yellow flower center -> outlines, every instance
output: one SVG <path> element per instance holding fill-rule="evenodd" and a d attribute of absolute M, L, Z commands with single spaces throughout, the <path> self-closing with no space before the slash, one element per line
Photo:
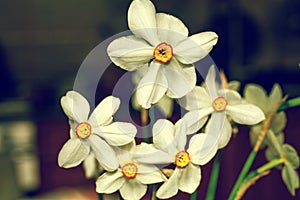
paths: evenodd
<path fill-rule="evenodd" d="M 123 165 L 122 168 L 122 172 L 125 177 L 129 179 L 131 179 L 135 178 L 137 174 L 138 168 L 134 163 L 127 163 Z"/>
<path fill-rule="evenodd" d="M 190 157 L 188 152 L 186 151 L 181 151 L 177 153 L 176 156 L 175 161 L 175 165 L 180 168 L 185 168 L 190 162 Z"/>
<path fill-rule="evenodd" d="M 228 104 L 228 103 L 224 97 L 220 97 L 216 98 L 213 102 L 212 105 L 215 111 L 220 112 L 220 111 L 224 111 L 226 108 Z"/>
<path fill-rule="evenodd" d="M 173 55 L 173 50 L 172 46 L 164 42 L 156 46 L 156 48 L 154 50 L 154 59 L 159 62 L 163 63 L 167 63 L 168 62 L 172 59 Z"/>
<path fill-rule="evenodd" d="M 86 138 L 92 134 L 92 127 L 89 123 L 85 122 L 81 122 L 83 123 L 79 123 L 76 127 L 76 133 L 77 137 L 82 138 L 82 139 Z"/>

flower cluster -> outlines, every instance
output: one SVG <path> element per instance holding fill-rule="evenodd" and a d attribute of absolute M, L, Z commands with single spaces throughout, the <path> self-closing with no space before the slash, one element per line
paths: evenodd
<path fill-rule="evenodd" d="M 181 20 L 171 15 L 163 13 L 156 13 L 155 7 L 150 0 L 133 0 L 128 11 L 128 25 L 132 35 L 126 36 L 116 39 L 109 44 L 107 52 L 112 62 L 121 68 L 139 75 L 137 82 L 135 98 L 138 104 L 144 109 L 149 109 L 167 96 L 170 103 L 177 102 L 186 112 L 176 123 L 166 119 L 157 119 L 152 127 L 153 142 L 137 144 L 135 140 L 137 129 L 133 123 L 115 121 L 113 116 L 118 110 L 120 103 L 120 99 L 113 96 L 107 96 L 90 114 L 90 106 L 87 100 L 78 92 L 70 91 L 60 99 L 63 110 L 69 119 L 70 127 L 70 138 L 63 146 L 58 157 L 59 166 L 66 168 L 74 167 L 82 163 L 92 162 L 96 161 L 105 172 L 100 174 L 96 181 L 96 192 L 109 194 L 118 191 L 124 199 L 141 199 L 147 191 L 147 185 L 161 183 L 156 193 L 157 198 L 166 199 L 176 195 L 178 190 L 188 193 L 193 193 L 199 186 L 201 179 L 201 167 L 209 162 L 215 155 L 218 149 L 224 148 L 230 140 L 232 132 L 232 123 L 251 125 L 257 124 L 265 119 L 265 115 L 262 110 L 255 105 L 244 101 L 237 91 L 227 88 L 223 88 L 218 79 L 217 68 L 213 65 L 208 69 L 204 85 L 196 85 L 197 79 L 194 63 L 207 56 L 217 42 L 218 36 L 213 32 L 203 32 L 189 36 L 188 30 Z M 90 177 L 97 165 L 91 164 L 85 164 Z"/>

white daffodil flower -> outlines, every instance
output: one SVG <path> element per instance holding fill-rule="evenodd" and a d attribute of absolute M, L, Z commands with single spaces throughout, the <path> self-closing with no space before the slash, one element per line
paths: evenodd
<path fill-rule="evenodd" d="M 135 143 L 131 143 L 134 145 L 127 145 L 131 147 L 127 150 L 117 149 L 116 151 L 120 166 L 118 170 L 114 172 L 107 172 L 102 175 L 97 179 L 96 184 L 96 191 L 99 193 L 103 193 L 110 194 L 115 192 L 119 190 L 122 197 L 126 200 L 137 200 L 142 198 L 146 193 L 148 184 L 152 184 L 166 181 L 167 179 L 157 167 L 153 165 L 140 163 L 134 159 L 132 155 L 138 152 L 144 152 L 148 150 L 147 144 L 143 143 L 140 145 L 135 146 Z"/>
<path fill-rule="evenodd" d="M 192 193 L 196 190 L 200 183 L 201 177 L 201 172 L 200 165 L 204 165 L 212 159 L 216 153 L 217 149 L 216 145 L 211 146 L 212 142 L 215 138 L 203 133 L 194 135 L 189 142 L 189 146 L 186 147 L 187 142 L 186 127 L 180 119 L 175 125 L 170 121 L 163 119 L 158 119 L 153 127 L 153 146 L 158 150 L 151 150 L 149 146 L 147 150 L 147 154 L 136 154 L 135 159 L 144 163 L 163 164 L 168 164 L 173 163 L 176 167 L 172 175 L 157 191 L 157 197 L 161 199 L 166 199 L 176 195 L 179 189 L 180 190 L 187 193 Z"/>
<path fill-rule="evenodd" d="M 157 13 L 152 2 L 148 0 L 133 0 L 128 10 L 128 25 L 133 35 L 119 38 L 113 41 L 108 47 L 107 52 L 112 61 L 118 66 L 128 71 L 132 71 L 144 66 L 147 66 L 147 73 L 140 81 L 137 87 L 137 101 L 142 107 L 148 109 L 153 104 L 157 103 L 164 94 L 172 98 L 178 98 L 182 97 L 193 89 L 196 83 L 196 74 L 193 64 L 207 55 L 211 51 L 212 47 L 216 44 L 218 36 L 213 32 L 204 32 L 193 35 L 189 37 L 189 33 L 187 28 L 180 19 L 168 14 L 162 13 Z"/>
<path fill-rule="evenodd" d="M 213 65 L 209 70 L 205 81 L 206 87 L 196 86 L 193 91 L 189 93 L 184 97 L 179 100 L 179 104 L 187 110 L 190 111 L 184 115 L 182 119 L 186 123 L 189 128 L 190 132 L 186 134 L 193 134 L 200 129 L 204 124 L 207 120 L 209 115 L 211 114 L 211 118 L 210 121 L 217 121 L 221 127 L 219 131 L 211 132 L 218 141 L 219 148 L 225 147 L 228 143 L 231 137 L 232 133 L 232 128 L 230 123 L 225 116 L 229 115 L 232 120 L 238 124 L 253 125 L 258 123 L 265 119 L 265 116 L 261 109 L 254 105 L 249 103 L 244 102 L 241 97 L 236 91 L 224 89 L 219 89 L 220 87 L 216 80 L 216 73 L 215 68 Z M 210 127 L 209 123 L 207 127 Z"/>
<path fill-rule="evenodd" d="M 92 153 L 106 171 L 112 171 L 118 168 L 118 162 L 114 151 L 111 146 L 118 146 L 130 143 L 134 138 L 137 132 L 136 127 L 129 123 L 121 122 L 113 122 L 113 115 L 118 109 L 120 102 L 118 98 L 111 96 L 105 97 L 90 115 L 90 107 L 88 102 L 82 95 L 75 91 L 69 91 L 66 95 L 61 98 L 61 105 L 66 115 L 68 116 L 70 124 L 70 138 L 63 146 L 58 156 L 58 163 L 60 167 L 68 168 L 77 166 Z"/>

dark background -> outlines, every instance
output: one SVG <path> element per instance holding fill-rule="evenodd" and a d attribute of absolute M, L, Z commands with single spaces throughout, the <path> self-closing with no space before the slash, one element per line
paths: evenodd
<path fill-rule="evenodd" d="M 40 186 L 31 191 L 24 191 L 19 187 L 20 195 L 35 196 L 63 187 L 81 187 L 94 188 L 94 182 L 85 180 L 81 167 L 67 170 L 57 167 L 57 154 L 68 137 L 68 124 L 59 104 L 60 97 L 73 87 L 76 74 L 83 60 L 94 47 L 109 37 L 120 32 L 127 30 L 127 10 L 131 0 L 27 0 L 0 0 L 0 95 L 1 105 L 7 109 L 0 109 L 1 124 L 22 120 L 32 121 L 36 126 L 35 152 L 39 160 Z M 218 42 L 210 54 L 219 68 L 223 68 L 229 79 L 241 80 L 242 85 L 250 82 L 262 84 L 269 91 L 274 83 L 280 83 L 285 93 L 291 97 L 300 96 L 299 66 L 300 46 L 300 3 L 296 0 L 268 0 L 264 1 L 252 0 L 191 0 L 187 1 L 177 0 L 153 0 L 158 11 L 172 14 L 180 18 L 190 30 L 190 34 L 209 30 L 214 31 L 220 36 Z M 250 151 L 247 128 L 244 128 L 225 150 L 221 168 L 220 181 L 218 186 L 216 199 L 226 199 L 246 157 Z M 273 170 L 271 174 L 261 180 L 246 194 L 245 199 L 292 199 L 281 179 L 279 171 Z M 300 146 L 298 123 L 300 115 L 299 108 L 287 111 L 288 123 L 286 130 L 286 142 L 293 145 L 299 152 Z M 199 193 L 202 200 L 205 193 L 211 165 L 203 166 L 203 177 Z M 109 87 L 123 71 L 113 68 L 103 81 L 103 85 Z M 259 167 L 263 162 L 264 157 L 262 152 L 253 166 Z M 25 107 L 16 110 L 14 102 L 25 103 Z M 298 190 L 294 199 L 300 198 Z M 1 185 L 5 185 L 4 180 L 0 177 Z M 183 195 L 182 199 L 188 196 Z"/>

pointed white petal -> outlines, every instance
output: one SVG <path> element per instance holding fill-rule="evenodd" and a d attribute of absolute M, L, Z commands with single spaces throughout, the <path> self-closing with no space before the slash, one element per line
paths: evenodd
<path fill-rule="evenodd" d="M 231 138 L 232 134 L 232 128 L 229 122 L 227 121 L 229 120 L 225 120 L 222 128 L 221 135 L 220 135 L 218 148 L 220 149 L 225 147 L 229 142 Z"/>
<path fill-rule="evenodd" d="M 153 126 L 153 141 L 154 147 L 167 152 L 171 154 L 175 153 L 177 151 L 176 146 L 175 135 L 175 127 L 173 123 L 165 119 L 158 119 Z"/>
<path fill-rule="evenodd" d="M 261 109 L 254 105 L 250 104 L 239 104 L 235 105 L 228 105 L 226 109 L 227 113 L 233 120 L 234 121 L 240 124 L 253 125 L 258 123 L 265 119 L 265 116 Z"/>
<path fill-rule="evenodd" d="M 146 185 L 147 184 L 152 184 L 166 181 L 167 180 L 166 178 L 158 168 L 157 167 L 155 171 L 148 172 L 150 173 L 138 173 L 136 177 L 136 179 L 140 181 L 142 183 Z"/>
<path fill-rule="evenodd" d="M 153 144 L 148 144 L 150 145 L 145 146 L 137 151 L 133 152 L 132 154 L 133 160 L 134 160 L 140 163 L 149 164 L 168 164 L 174 162 L 174 157 L 166 152 L 155 148 Z M 141 144 L 143 144 L 142 142 Z M 140 146 L 139 144 L 138 146 Z"/>
<path fill-rule="evenodd" d="M 136 95 L 138 104 L 142 106 L 143 108 L 147 109 L 151 107 L 151 104 L 154 104 L 158 102 L 166 92 L 168 87 L 168 83 L 166 78 L 162 72 L 161 69 L 161 64 L 156 62 L 152 62 L 149 67 L 147 73 L 142 79 L 139 83 L 137 88 Z"/>
<path fill-rule="evenodd" d="M 124 183 L 125 183 L 126 179 L 120 171 L 115 171 L 117 172 L 107 172 L 100 176 L 96 181 L 96 192 L 99 193 L 103 193 L 110 194 L 115 192 L 121 188 Z"/>
<path fill-rule="evenodd" d="M 206 76 L 205 80 L 205 84 L 208 92 L 212 100 L 213 100 L 219 96 L 220 96 L 219 92 L 217 91 L 221 91 L 220 88 L 220 82 L 217 81 L 217 76 L 216 72 L 218 72 L 216 67 L 213 65 L 212 64 Z"/>
<path fill-rule="evenodd" d="M 120 193 L 123 199 L 124 198 L 126 200 L 138 200 L 142 198 L 146 193 L 147 189 L 147 186 L 141 183 L 136 179 L 128 179 L 123 185 L 120 189 Z"/>
<path fill-rule="evenodd" d="M 181 176 L 182 170 L 177 168 L 176 167 L 171 177 L 163 184 L 161 186 L 157 191 L 156 196 L 161 199 L 166 199 L 170 198 L 174 196 L 178 193 L 179 181 L 179 177 Z"/>
<path fill-rule="evenodd" d="M 137 131 L 136 127 L 132 124 L 131 123 L 119 122 L 115 122 L 109 125 L 99 127 L 99 130 L 96 134 L 104 138 L 108 143 L 109 144 L 113 146 L 119 146 L 124 145 L 129 143 L 133 140 L 135 136 Z"/>
<path fill-rule="evenodd" d="M 228 104 L 232 105 L 239 104 L 242 102 L 242 99 L 239 93 L 233 90 L 227 90 L 226 88 L 225 92 L 226 96 L 226 101 L 227 99 Z"/>
<path fill-rule="evenodd" d="M 154 6 L 151 1 L 147 0 L 133 0 L 128 10 L 128 25 L 130 29 L 136 36 L 144 39 L 148 42 L 153 46 L 155 46 L 159 43 L 156 28 L 156 11 Z"/>
<path fill-rule="evenodd" d="M 173 46 L 175 46 L 181 41 L 187 38 L 188 34 L 188 30 L 187 28 L 181 20 L 171 15 L 163 13 L 157 13 L 156 16 L 157 25 L 158 37 L 161 39 L 159 40 L 165 42 Z"/>
<path fill-rule="evenodd" d="M 61 105 L 65 113 L 69 118 L 78 122 L 83 122 L 87 120 L 90 111 L 90 107 L 88 102 L 82 95 L 75 91 L 68 91 L 66 95 L 61 98 Z"/>
<path fill-rule="evenodd" d="M 112 96 L 108 96 L 101 101 L 92 113 L 89 119 L 89 121 L 92 125 L 94 127 L 107 125 L 111 123 L 113 117 L 111 116 L 118 110 L 120 103 L 120 99 Z"/>
<path fill-rule="evenodd" d="M 180 43 L 174 47 L 174 53 L 179 61 L 184 64 L 191 64 L 196 62 L 208 55 L 214 45 L 216 44 L 218 37 L 214 32 L 203 32 L 191 36 Z"/>
<path fill-rule="evenodd" d="M 178 120 L 175 125 L 175 139 L 178 151 L 179 150 L 185 150 L 186 143 L 187 141 L 187 137 L 186 135 L 187 131 L 185 123 L 181 120 Z"/>
<path fill-rule="evenodd" d="M 215 155 L 217 151 L 218 145 L 218 144 L 215 138 L 203 133 L 201 133 L 193 136 L 190 141 L 188 150 L 187 151 L 189 152 L 191 160 L 191 162 L 197 165 L 204 165 L 210 161 Z"/>
<path fill-rule="evenodd" d="M 99 167 L 98 166 L 98 162 L 92 154 L 88 154 L 90 155 L 83 161 L 83 165 L 85 176 L 86 178 L 90 179 L 94 177 L 100 175 L 98 174 L 103 172 L 102 171 L 104 170 Z"/>
<path fill-rule="evenodd" d="M 107 52 L 109 56 L 113 63 L 125 70 L 130 71 L 134 70 L 142 66 L 150 61 L 153 57 L 154 47 L 150 46 L 145 40 L 138 38 L 134 36 L 125 36 L 127 37 L 123 37 L 116 39 L 110 43 L 107 49 Z"/>
<path fill-rule="evenodd" d="M 212 105 L 212 100 L 210 96 L 207 92 L 205 88 L 199 86 L 195 86 L 193 90 L 183 97 L 177 100 L 180 105 L 181 106 L 187 110 L 197 110 L 202 108 L 209 107 Z"/>
<path fill-rule="evenodd" d="M 119 165 L 117 158 L 114 151 L 113 150 L 107 143 L 98 136 L 94 134 L 93 134 L 88 138 L 87 142 L 90 144 L 92 152 L 97 160 L 98 160 L 100 164 L 105 170 L 109 171 L 113 171 L 117 169 Z"/>
<path fill-rule="evenodd" d="M 89 148 L 85 147 L 79 138 L 72 138 L 74 139 L 69 139 L 63 146 L 58 156 L 58 163 L 60 167 L 69 168 L 74 167 L 78 165 L 88 156 L 89 152 Z"/>
<path fill-rule="evenodd" d="M 196 132 L 201 128 L 202 128 L 206 121 L 207 121 L 208 115 L 209 115 L 214 112 L 212 107 L 207 107 L 209 108 L 205 108 L 198 110 L 194 110 L 190 111 L 184 115 L 181 119 L 186 126 L 187 131 L 186 133 L 187 135 L 192 134 Z"/>
<path fill-rule="evenodd" d="M 192 65 L 183 65 L 179 63 L 176 59 L 172 59 L 170 63 L 165 66 L 164 71 L 165 76 L 167 79 L 168 85 L 167 96 L 171 97 L 172 98 L 180 98 L 187 94 L 189 92 L 195 87 L 196 83 L 196 76 L 195 67 Z"/>
<path fill-rule="evenodd" d="M 195 165 L 192 163 L 190 163 L 186 168 L 182 169 L 182 173 L 179 180 L 179 190 L 190 194 L 194 192 L 196 190 L 200 183 L 201 177 L 201 170 L 199 166 Z"/>

